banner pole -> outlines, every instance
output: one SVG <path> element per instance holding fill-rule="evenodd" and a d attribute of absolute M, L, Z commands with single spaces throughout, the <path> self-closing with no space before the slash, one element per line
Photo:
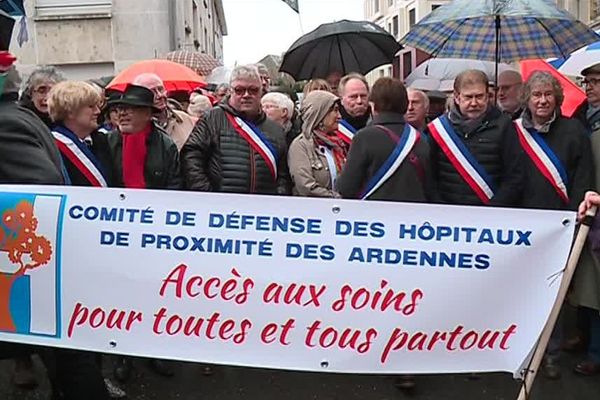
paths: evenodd
<path fill-rule="evenodd" d="M 544 356 L 549 341 L 571 282 L 579 259 L 595 215 L 598 208 L 594 206 L 588 210 L 585 217 L 581 222 L 579 230 L 566 266 L 557 297 L 547 322 L 541 335 L 530 364 L 525 371 L 525 378 L 523 383 L 517 400 L 528 400 L 536 377 Z"/>

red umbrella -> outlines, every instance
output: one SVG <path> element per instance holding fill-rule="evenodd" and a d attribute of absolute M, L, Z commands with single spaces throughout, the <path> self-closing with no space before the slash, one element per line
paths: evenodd
<path fill-rule="evenodd" d="M 565 98 L 561 110 L 564 116 L 571 117 L 579 106 L 586 100 L 586 96 L 582 89 L 569 79 L 558 71 L 551 65 L 547 62 L 543 60 L 528 60 L 520 62 L 522 76 L 525 81 L 536 71 L 543 71 L 548 72 L 554 76 L 560 83 L 563 89 Z"/>
<path fill-rule="evenodd" d="M 189 68 L 180 64 L 166 60 L 155 59 L 138 62 L 130 66 L 117 75 L 108 85 L 107 89 L 122 91 L 139 75 L 145 73 L 153 73 L 159 76 L 163 81 L 165 88 L 168 92 L 179 91 L 186 91 L 190 92 L 198 88 L 206 88 L 206 84 L 199 75 Z"/>

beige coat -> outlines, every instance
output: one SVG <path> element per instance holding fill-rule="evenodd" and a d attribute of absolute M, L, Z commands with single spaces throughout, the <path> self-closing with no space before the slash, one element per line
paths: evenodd
<path fill-rule="evenodd" d="M 313 139 L 308 139 L 303 135 L 298 135 L 291 144 L 288 153 L 288 164 L 293 184 L 293 194 L 297 196 L 314 197 L 324 197 L 335 198 L 340 197 L 339 194 L 333 191 L 329 167 L 325 155 L 320 153 L 314 143 Z"/>
<path fill-rule="evenodd" d="M 570 300 L 574 305 L 587 307 L 600 310 L 600 261 L 592 253 L 587 244 L 583 250 L 575 273 Z M 600 191 L 600 130 L 594 130 L 591 136 L 592 150 L 594 157 L 596 177 L 596 191 Z"/>
<path fill-rule="evenodd" d="M 191 133 L 195 125 L 195 119 L 189 115 L 182 111 L 176 110 L 172 110 L 165 130 L 175 143 L 178 150 L 181 150 Z"/>

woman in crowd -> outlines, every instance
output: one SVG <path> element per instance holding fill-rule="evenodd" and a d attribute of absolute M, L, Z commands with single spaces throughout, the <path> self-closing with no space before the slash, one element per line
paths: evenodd
<path fill-rule="evenodd" d="M 191 116 L 196 119 L 202 118 L 203 114 L 212 108 L 211 100 L 206 96 L 196 92 L 192 92 L 189 97 L 189 104 L 187 108 L 187 113 Z"/>
<path fill-rule="evenodd" d="M 521 118 L 515 121 L 516 131 L 525 155 L 524 160 L 525 181 L 523 187 L 522 206 L 528 208 L 564 210 L 576 210 L 586 191 L 593 186 L 593 165 L 590 140 L 584 128 L 577 120 L 563 117 L 560 110 L 564 97 L 563 89 L 557 79 L 547 72 L 538 71 L 532 74 L 525 84 L 523 90 L 523 102 L 525 109 Z M 542 371 L 547 379 L 556 379 L 560 377 L 559 359 L 564 328 L 563 319 L 559 318 L 546 352 Z M 582 261 L 589 257 L 589 253 L 583 256 Z"/>
<path fill-rule="evenodd" d="M 325 91 L 332 92 L 332 90 L 330 86 L 325 79 L 314 79 L 312 80 L 311 80 L 307 83 L 306 84 L 303 89 L 303 97 L 305 97 L 311 92 L 317 90 L 321 90 Z"/>
<path fill-rule="evenodd" d="M 24 83 L 20 102 L 20 104 L 34 112 L 48 127 L 52 127 L 52 122 L 48 112 L 48 105 L 47 101 L 49 92 L 56 84 L 65 80 L 65 78 L 59 70 L 51 66 L 41 66 L 34 70 Z"/>
<path fill-rule="evenodd" d="M 300 113 L 303 121 L 302 132 L 291 144 L 288 155 L 288 161 L 290 172 L 294 186 L 293 193 L 298 196 L 317 197 L 340 197 L 334 189 L 336 180 L 344 165 L 349 147 L 337 136 L 338 122 L 341 117 L 339 111 L 339 99 L 330 92 L 317 90 L 309 93 L 303 100 Z"/>
<path fill-rule="evenodd" d="M 413 202 L 425 202 L 432 200 L 432 177 L 429 159 L 429 146 L 416 130 L 404 121 L 403 115 L 406 113 L 408 105 L 408 94 L 403 84 L 399 79 L 381 78 L 373 86 L 370 97 L 373 115 L 372 124 L 358 131 L 353 139 L 347 163 L 338 182 L 337 188 L 344 198 Z"/>
<path fill-rule="evenodd" d="M 62 156 L 64 164 L 73 185 L 81 186 L 108 187 L 111 183 L 111 175 L 110 170 L 111 158 L 106 135 L 98 132 L 98 117 L 100 113 L 101 96 L 95 88 L 86 82 L 74 81 L 65 81 L 54 86 L 48 95 L 48 112 L 54 124 L 52 133 Z"/>
<path fill-rule="evenodd" d="M 283 127 L 286 137 L 286 141 L 289 145 L 300 133 L 298 129 L 295 129 L 292 119 L 294 115 L 294 103 L 284 94 L 277 92 L 269 92 L 261 98 L 261 106 L 263 111 L 269 119 Z"/>

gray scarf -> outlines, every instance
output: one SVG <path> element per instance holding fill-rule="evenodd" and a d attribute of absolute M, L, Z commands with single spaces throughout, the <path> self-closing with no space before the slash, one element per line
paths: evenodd
<path fill-rule="evenodd" d="M 453 124 L 459 126 L 461 131 L 465 134 L 470 134 L 474 132 L 481 126 L 487 115 L 490 110 L 489 106 L 483 114 L 477 119 L 467 120 L 456 105 L 457 104 L 453 104 L 450 109 L 448 117 Z"/>
<path fill-rule="evenodd" d="M 527 129 L 532 129 L 530 128 L 536 129 L 537 132 L 542 133 L 548 133 L 552 124 L 556 119 L 559 114 L 555 111 L 551 119 L 543 124 L 540 128 L 535 128 L 531 112 L 529 109 L 525 109 L 521 115 L 523 126 Z"/>

